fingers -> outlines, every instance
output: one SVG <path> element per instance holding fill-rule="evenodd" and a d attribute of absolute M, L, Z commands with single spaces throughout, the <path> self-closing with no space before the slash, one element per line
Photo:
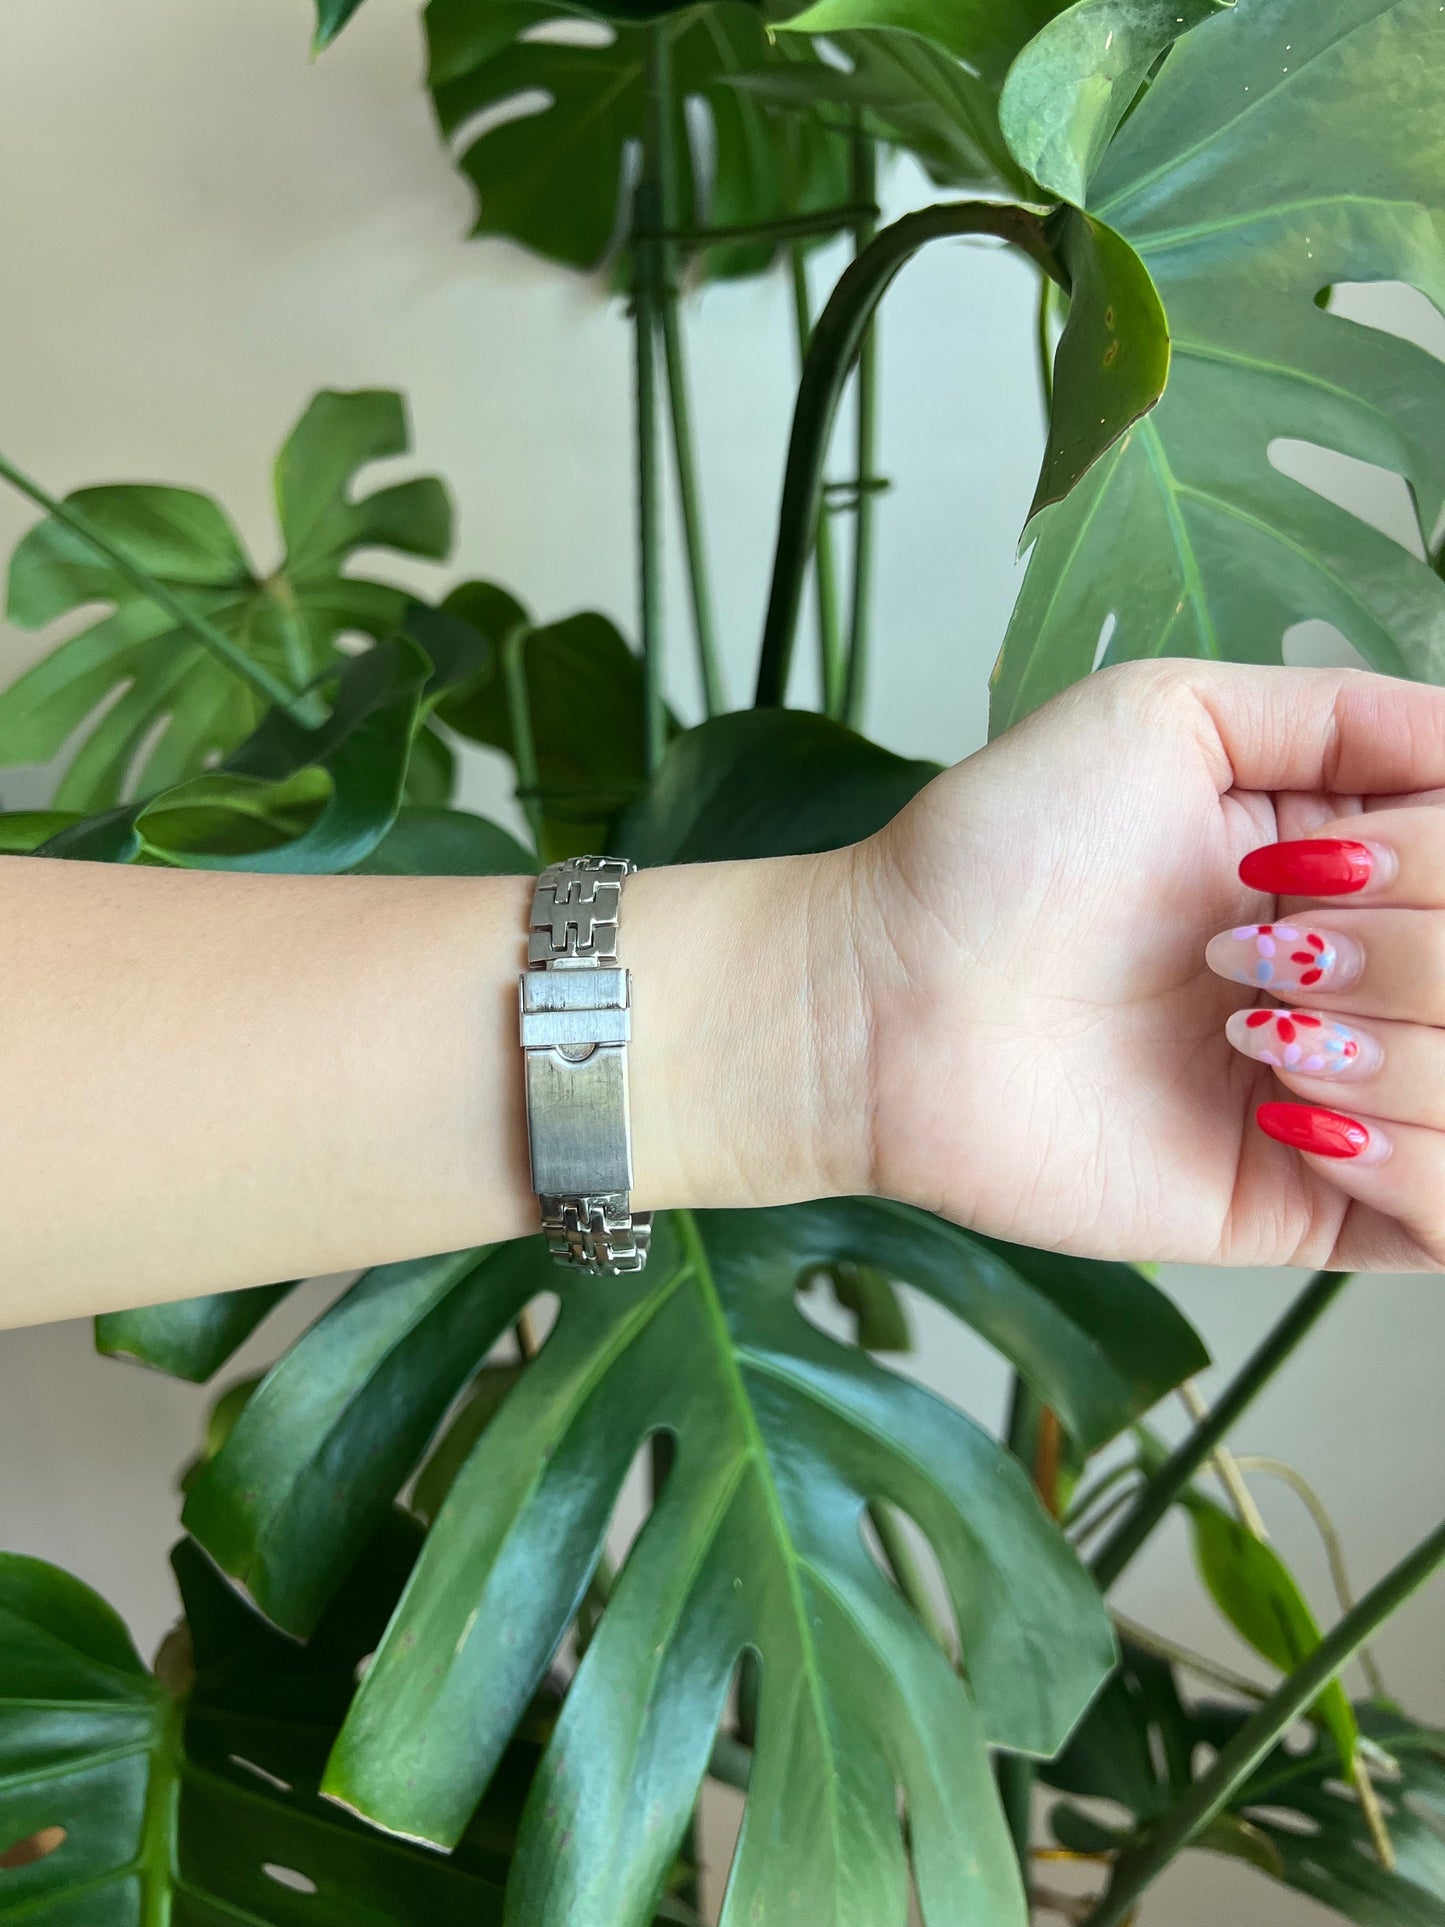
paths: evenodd
<path fill-rule="evenodd" d="M 1252 851 L 1239 866 L 1240 879 L 1251 887 L 1281 897 L 1319 899 L 1347 898 L 1353 903 L 1405 907 L 1445 907 L 1445 810 L 1428 806 L 1376 811 L 1323 825 L 1308 838 L 1277 843 Z"/>
<path fill-rule="evenodd" d="M 1310 1105 L 1269 1103 L 1260 1105 L 1255 1119 L 1265 1134 L 1295 1148 L 1318 1174 L 1353 1199 L 1402 1225 L 1416 1244 L 1438 1261 L 1445 1248 L 1445 1133 L 1371 1116 Z"/>
<path fill-rule="evenodd" d="M 1237 927 L 1212 939 L 1205 952 L 1208 966 L 1221 977 L 1335 1013 L 1398 1019 L 1445 1026 L 1445 910 L 1345 910 L 1342 906 L 1314 916 Z"/>
<path fill-rule="evenodd" d="M 1349 1110 L 1358 1107 L 1377 1117 L 1445 1131 L 1445 1031 L 1417 1024 L 1342 1020 L 1320 1010 L 1255 1008 L 1233 1012 L 1225 1027 L 1229 1041 L 1241 1054 L 1272 1069 L 1290 1091 L 1315 1104 Z"/>
<path fill-rule="evenodd" d="M 1230 771 L 1224 785 L 1247 790 L 1321 791 L 1367 795 L 1395 795 L 1445 785 L 1445 689 L 1352 671 L 1302 670 L 1191 664 L 1187 684 L 1207 715 Z"/>

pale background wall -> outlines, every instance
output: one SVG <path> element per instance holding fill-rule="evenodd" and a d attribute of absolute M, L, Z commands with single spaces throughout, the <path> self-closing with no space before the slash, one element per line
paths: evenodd
<path fill-rule="evenodd" d="M 465 242 L 470 196 L 438 151 L 421 88 L 416 0 L 371 0 L 335 51 L 309 64 L 307 0 L 182 7 L 159 0 L 10 0 L 0 16 L 0 364 L 6 379 L 0 446 L 58 491 L 104 479 L 157 479 L 205 486 L 229 505 L 263 559 L 271 555 L 268 462 L 284 431 L 317 386 L 395 385 L 411 397 L 418 461 L 453 485 L 460 512 L 455 574 L 495 573 L 549 617 L 591 604 L 630 622 L 631 568 L 627 334 L 616 307 L 511 249 Z M 1041 438 L 1031 359 L 1031 276 L 1014 261 L 975 246 L 933 249 L 890 295 L 885 335 L 883 465 L 898 481 L 881 514 L 879 657 L 869 729 L 897 749 L 953 760 L 983 740 L 986 678 L 1014 590 L 1013 549 Z M 163 1554 L 176 1529 L 172 1472 L 191 1450 L 208 1395 L 95 1359 L 82 1325 L 0 1336 L 0 1545 L 57 1559 L 106 1590 L 152 1645 L 174 1610 Z M 1245 1427 L 1240 1448 L 1292 1458 L 1329 1498 L 1360 1580 L 1374 1576 L 1437 1518 L 1445 1488 L 1445 1439 L 1437 1418 L 1445 1297 L 1435 1280 L 1387 1279 L 1359 1285 Z M 753 661 L 787 415 L 792 352 L 784 291 L 776 282 L 708 293 L 693 349 L 710 531 L 731 688 L 743 692 Z M 1149 1906 L 1148 1919 L 1195 1927 L 1228 1913 L 1242 1927 L 1288 1927 L 1325 1917 L 1226 1863 L 1197 1859 L 1176 1870 Z M 1289 1299 L 1290 1276 L 1192 1272 L 1167 1280 L 1226 1367 L 1237 1361 Z M 1222 1657 L 1245 1658 L 1202 1600 L 1177 1535 L 1166 1533 L 1121 1595 L 1127 1609 Z M 1389 1679 L 1417 1712 L 1445 1721 L 1440 1589 L 1402 1614 L 1379 1644 Z M 998 1418 L 1003 1374 L 978 1343 L 922 1311 L 922 1375 L 988 1420 Z M 1307 471 L 1398 533 L 1400 487 L 1366 470 L 1311 459 Z M 1268 1521 L 1328 1606 L 1321 1556 L 1293 1501 L 1263 1492 Z M 1400 294 L 1361 311 L 1440 343 L 1437 319 Z M 0 794 L 11 807 L 43 797 L 44 775 L 2 773 Z M 35 637 L 0 634 L 0 677 L 39 653 Z M 293 1305 L 247 1351 L 260 1362 L 302 1323 Z M 24 501 L 0 498 L 0 551 L 34 519 Z M 467 790 L 480 804 L 501 796 L 499 772 L 477 760 Z M 683 649 L 683 599 L 675 581 L 669 605 Z M 684 666 L 675 693 L 689 707 L 693 692 Z"/>

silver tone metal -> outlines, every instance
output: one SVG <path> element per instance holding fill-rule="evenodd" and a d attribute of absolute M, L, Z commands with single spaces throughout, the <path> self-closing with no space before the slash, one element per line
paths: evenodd
<path fill-rule="evenodd" d="M 527 968 L 520 977 L 519 998 L 533 1188 L 538 1194 L 549 1251 L 558 1263 L 595 1275 L 617 1275 L 643 1269 L 651 1234 L 651 1214 L 631 1212 L 632 1165 L 626 1047 L 631 1034 L 630 974 L 618 964 L 618 931 L 623 880 L 636 867 L 620 859 L 582 856 L 549 866 L 537 880 L 529 921 Z"/>

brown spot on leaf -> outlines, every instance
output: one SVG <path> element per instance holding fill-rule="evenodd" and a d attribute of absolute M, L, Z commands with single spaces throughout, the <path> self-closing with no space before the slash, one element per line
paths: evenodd
<path fill-rule="evenodd" d="M 55 1852 L 67 1839 L 66 1829 L 58 1825 L 43 1828 L 0 1853 L 0 1870 L 16 1870 L 44 1859 Z"/>

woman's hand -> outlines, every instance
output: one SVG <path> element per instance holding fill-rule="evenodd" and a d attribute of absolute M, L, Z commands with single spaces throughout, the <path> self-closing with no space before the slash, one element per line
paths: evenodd
<path fill-rule="evenodd" d="M 866 993 L 871 1157 L 876 1188 L 1008 1239 L 1102 1257 L 1386 1269 L 1445 1265 L 1445 1028 L 1445 894 L 1445 817 L 1434 788 L 1445 785 L 1445 691 L 1363 674 L 1168 662 L 1111 669 L 1076 687 L 927 788 L 890 826 L 853 852 L 860 970 Z M 1259 857 L 1242 883 L 1238 865 L 1262 847 L 1299 839 L 1345 840 L 1353 847 Z"/>

